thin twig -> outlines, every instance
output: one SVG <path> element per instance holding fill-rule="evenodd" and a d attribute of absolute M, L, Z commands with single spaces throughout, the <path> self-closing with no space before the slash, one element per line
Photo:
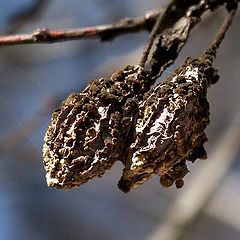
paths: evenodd
<path fill-rule="evenodd" d="M 64 41 L 75 40 L 90 38 L 100 38 L 102 41 L 107 40 L 111 40 L 116 37 L 125 34 L 142 31 L 151 31 L 159 15 L 163 13 L 161 8 L 160 10 L 152 12 L 147 13 L 145 16 L 131 19 L 129 18 L 121 20 L 116 23 L 91 27 L 84 28 L 80 28 L 61 30 L 50 30 L 46 28 L 42 29 L 37 29 L 31 33 L 26 34 L 10 35 L 0 36 L 0 46 L 7 45 L 27 44 L 42 43 L 52 43 Z M 191 12 L 200 17 L 205 10 L 210 9 L 212 10 L 221 5 L 222 5 L 230 0 L 218 1 L 220 0 L 192 1 L 183 1 L 173 0 L 168 4 L 171 5 L 170 10 L 162 22 L 162 31 L 173 26 L 180 18 L 184 17 L 191 7 Z M 199 11 L 199 5 L 202 8 Z"/>
<path fill-rule="evenodd" d="M 25 34 L 12 35 L 0 36 L 0 45 L 12 45 L 23 44 L 46 43 L 52 43 L 79 39 L 94 38 L 100 38 L 102 41 L 107 40 L 111 40 L 117 36 L 134 32 L 145 31 L 149 31 L 152 27 L 162 10 L 156 11 L 148 12 L 145 16 L 131 19 L 129 18 L 123 19 L 116 23 L 97 26 L 84 28 L 76 28 L 64 30 L 37 29 L 31 33 Z"/>

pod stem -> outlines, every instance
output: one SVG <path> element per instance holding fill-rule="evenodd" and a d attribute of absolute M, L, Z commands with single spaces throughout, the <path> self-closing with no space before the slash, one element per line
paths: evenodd
<path fill-rule="evenodd" d="M 214 59 L 215 59 L 217 52 L 217 51 L 225 36 L 225 35 L 231 24 L 237 9 L 237 8 L 228 11 L 228 12 L 225 18 L 225 20 L 219 32 L 216 36 L 214 40 L 210 45 L 203 55 L 202 54 L 201 59 L 210 65 L 212 65 Z"/>
<path fill-rule="evenodd" d="M 139 65 L 144 68 L 145 65 L 148 59 L 149 54 L 153 45 L 155 39 L 157 35 L 158 34 L 162 24 L 162 20 L 165 18 L 169 8 L 173 6 L 170 4 L 165 10 L 163 14 L 160 14 L 149 36 L 147 44 L 145 46 L 142 56 L 140 60 Z"/>

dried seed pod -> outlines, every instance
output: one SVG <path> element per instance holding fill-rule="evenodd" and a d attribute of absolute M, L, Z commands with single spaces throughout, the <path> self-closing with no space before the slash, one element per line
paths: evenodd
<path fill-rule="evenodd" d="M 236 4 L 229 9 L 224 22 L 218 34 L 210 46 L 200 58 L 196 59 L 187 59 L 183 65 L 177 69 L 172 76 L 149 91 L 140 106 L 137 118 L 136 128 L 133 134 L 132 143 L 126 151 L 126 157 L 125 168 L 118 185 L 122 191 L 127 192 L 141 184 L 154 175 L 159 175 L 161 184 L 166 187 L 170 186 L 175 182 L 177 188 L 181 188 L 184 183 L 183 178 L 188 172 L 186 161 L 188 160 L 193 162 L 198 158 L 206 159 L 207 155 L 203 145 L 207 140 L 204 130 L 209 123 L 209 105 L 207 99 L 207 88 L 218 81 L 219 77 L 216 70 L 212 66 L 217 51 L 231 23 L 236 12 Z"/>
<path fill-rule="evenodd" d="M 203 145 L 207 140 L 204 130 L 209 123 L 209 105 L 207 99 L 207 89 L 210 84 L 214 84 L 219 78 L 215 69 L 210 65 L 199 59 L 189 59 L 180 67 L 176 70 L 174 74 L 165 81 L 152 88 L 146 95 L 140 105 L 135 131 L 133 135 L 132 143 L 127 150 L 125 166 L 123 173 L 118 185 L 122 191 L 127 192 L 141 184 L 154 175 L 159 175 L 161 184 L 166 187 L 171 186 L 175 181 L 178 188 L 183 186 L 183 182 L 182 178 L 188 173 L 186 162 L 188 160 L 193 162 L 198 158 L 206 158 L 206 152 Z"/>
<path fill-rule="evenodd" d="M 234 8 L 228 15 L 220 33 L 210 47 L 200 59 L 187 59 L 184 65 L 177 70 L 174 75 L 164 82 L 149 90 L 158 72 L 149 74 L 143 68 L 155 35 L 161 23 L 161 15 L 150 37 L 149 45 L 139 65 L 135 66 L 129 66 L 123 70 L 115 73 L 109 78 L 102 78 L 94 81 L 81 93 L 71 94 L 53 114 L 52 119 L 44 139 L 43 154 L 47 181 L 49 186 L 59 188 L 68 189 L 79 186 L 92 178 L 102 176 L 106 170 L 110 168 L 116 160 L 122 161 L 125 167 L 118 185 L 122 191 L 127 192 L 141 184 L 155 174 L 160 176 L 160 182 L 163 186 L 170 187 L 174 182 L 177 188 L 181 188 L 184 184 L 183 178 L 188 172 L 186 161 L 194 161 L 198 158 L 206 158 L 206 152 L 203 145 L 207 140 L 204 130 L 209 123 L 209 105 L 207 99 L 207 89 L 210 84 L 214 84 L 218 79 L 217 71 L 212 67 L 212 62 L 236 11 Z M 149 92 L 143 99 L 143 93 Z"/>
<path fill-rule="evenodd" d="M 79 186 L 94 177 L 98 177 L 104 174 L 105 170 L 109 169 L 116 160 L 121 160 L 123 150 L 127 143 L 126 139 L 130 132 L 137 109 L 137 103 L 150 88 L 149 81 L 147 74 L 140 66 L 128 66 L 123 70 L 116 72 L 109 78 L 103 78 L 93 81 L 89 85 L 83 92 L 79 93 L 71 94 L 52 115 L 52 118 L 44 139 L 43 153 L 47 182 L 49 186 L 59 188 L 68 189 Z"/>

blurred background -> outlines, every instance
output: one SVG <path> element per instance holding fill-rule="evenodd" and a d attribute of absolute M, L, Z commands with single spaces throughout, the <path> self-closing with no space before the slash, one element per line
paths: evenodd
<path fill-rule="evenodd" d="M 41 151 L 44 135 L 54 108 L 73 91 L 80 91 L 85 88 L 89 80 L 108 75 L 128 64 L 138 64 L 148 33 L 144 32 L 121 36 L 110 42 L 101 42 L 97 40 L 86 40 L 47 44 L 0 47 L 0 220 L 0 240 L 29 240 L 67 239 L 96 240 L 121 240 L 125 239 L 138 240 L 222 239 L 235 240 L 240 239 L 240 172 L 240 153 L 239 149 L 240 127 L 240 84 L 239 80 L 240 70 L 240 35 L 239 31 L 240 19 L 239 11 L 220 49 L 214 65 L 219 69 L 221 80 L 209 90 L 209 100 L 211 108 L 211 122 L 207 130 L 209 141 L 206 145 L 209 157 L 207 161 L 197 161 L 189 166 L 191 173 L 186 176 L 184 189 L 178 190 L 174 188 L 166 189 L 160 186 L 159 180 L 156 176 L 129 194 L 124 194 L 118 190 L 117 185 L 123 167 L 119 162 L 100 179 L 92 180 L 79 188 L 67 192 L 48 188 L 45 181 L 45 172 L 43 168 Z M 30 32 L 37 28 L 69 28 L 90 26 L 114 22 L 125 17 L 135 17 L 144 15 L 147 11 L 158 8 L 164 2 L 157 0 L 111 0 L 80 0 L 45 0 L 39 1 L 25 0 L 19 1 L 13 0 L 0 2 L 0 34 Z M 165 78 L 188 56 L 198 57 L 208 45 L 222 22 L 224 11 L 220 9 L 216 13 L 204 15 L 203 22 L 192 31 L 189 41 L 182 51 L 174 66 L 168 69 L 159 81 Z M 19 21 L 19 13 L 31 9 L 30 19 L 25 22 Z"/>

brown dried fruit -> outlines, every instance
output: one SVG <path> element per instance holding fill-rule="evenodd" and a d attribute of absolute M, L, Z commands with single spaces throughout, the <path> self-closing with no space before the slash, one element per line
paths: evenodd
<path fill-rule="evenodd" d="M 134 122 L 139 100 L 143 98 L 143 94 L 149 90 L 151 80 L 141 66 L 129 66 L 123 70 L 114 73 L 111 78 L 102 78 L 91 82 L 83 92 L 71 94 L 52 115 L 52 119 L 45 136 L 44 141 L 43 153 L 47 182 L 49 186 L 59 188 L 68 189 L 79 186 L 92 178 L 102 176 L 106 170 L 110 168 L 116 160 L 122 160 L 123 152 L 128 143 L 126 139 L 130 134 Z"/>
<path fill-rule="evenodd" d="M 183 65 L 176 70 L 174 74 L 165 81 L 150 89 L 158 74 L 162 56 L 161 51 L 161 46 L 157 44 L 154 66 L 151 73 L 146 72 L 143 68 L 149 52 L 147 47 L 139 66 L 129 66 L 122 70 L 116 72 L 109 78 L 102 78 L 94 81 L 81 93 L 71 94 L 53 114 L 51 122 L 44 139 L 43 155 L 48 185 L 52 187 L 67 189 L 79 186 L 92 178 L 102 176 L 106 170 L 110 168 L 116 160 L 122 161 L 125 167 L 118 185 L 123 192 L 127 192 L 143 183 L 154 175 L 160 176 L 160 183 L 165 187 L 169 187 L 175 184 L 178 189 L 184 186 L 183 178 L 189 172 L 186 164 L 188 160 L 193 162 L 198 158 L 206 159 L 207 155 L 203 145 L 208 140 L 204 131 L 209 123 L 209 105 L 207 99 L 207 88 L 218 81 L 219 77 L 216 70 L 211 65 L 218 49 L 237 9 L 233 9 L 228 15 L 219 34 L 200 59 L 187 59 Z M 150 36 L 149 47 L 153 43 Z M 164 55 L 168 63 L 170 59 Z M 157 31 L 153 32 L 152 38 Z M 161 16 L 158 23 L 160 24 Z"/>
<path fill-rule="evenodd" d="M 188 172 L 186 161 L 194 161 L 198 158 L 206 158 L 206 152 L 203 145 L 207 140 L 204 130 L 209 123 L 209 105 L 207 99 L 207 89 L 209 85 L 214 83 L 219 79 L 216 70 L 201 60 L 189 58 L 181 67 L 176 70 L 174 74 L 165 81 L 155 86 L 149 91 L 140 104 L 135 130 L 133 134 L 132 144 L 127 148 L 125 167 L 123 174 L 118 184 L 119 187 L 122 191 L 127 192 L 143 183 L 154 175 L 159 175 L 161 184 L 166 187 L 171 186 L 175 181 L 177 188 L 182 187 L 183 183 L 182 179 Z"/>

